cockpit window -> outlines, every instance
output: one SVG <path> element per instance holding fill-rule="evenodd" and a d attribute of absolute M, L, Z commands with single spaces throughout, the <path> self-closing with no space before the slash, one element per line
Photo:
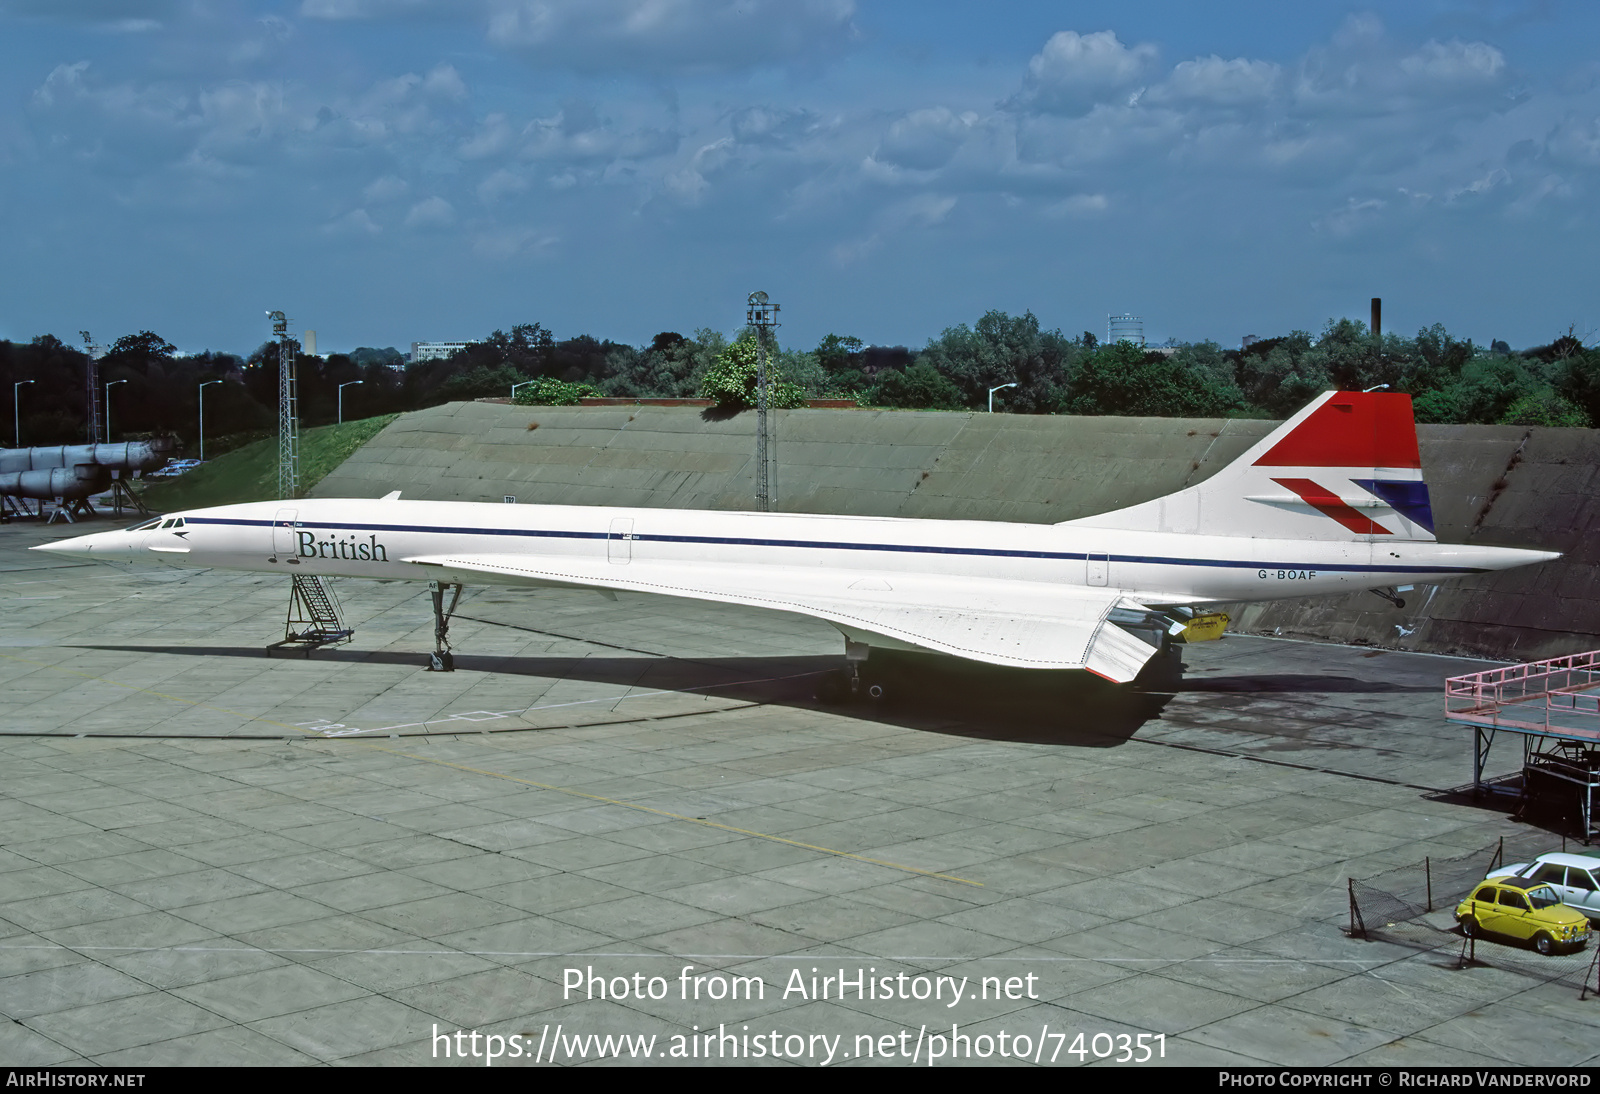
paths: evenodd
<path fill-rule="evenodd" d="M 169 518 L 163 522 L 160 526 L 163 529 L 171 529 L 176 523 L 176 519 Z"/>
<path fill-rule="evenodd" d="M 181 528 L 185 527 L 185 518 L 179 517 L 174 524 L 174 528 Z"/>
<path fill-rule="evenodd" d="M 160 526 L 162 518 L 156 518 L 128 528 L 124 531 L 133 532 L 137 532 L 155 529 Z"/>

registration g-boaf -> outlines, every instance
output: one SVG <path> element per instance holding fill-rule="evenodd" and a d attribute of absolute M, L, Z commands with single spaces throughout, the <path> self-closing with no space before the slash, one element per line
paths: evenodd
<path fill-rule="evenodd" d="M 1394 589 L 1555 559 L 1556 552 L 1438 543 L 1408 395 L 1371 392 L 1326 392 L 1216 475 L 1180 492 L 1112 512 L 1053 525 L 775 513 L 407 501 L 396 491 L 380 499 L 300 499 L 184 511 L 128 530 L 94 534 L 34 549 L 94 560 L 347 577 L 587 589 L 739 604 L 818 617 L 843 633 L 852 676 L 873 650 L 927 651 L 996 665 L 1043 670 L 1086 670 L 1118 683 L 1130 682 L 1205 605 L 1374 590 L 1395 600 Z"/>

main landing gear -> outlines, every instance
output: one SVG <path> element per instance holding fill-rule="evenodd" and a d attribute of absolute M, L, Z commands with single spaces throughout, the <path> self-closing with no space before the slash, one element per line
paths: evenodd
<path fill-rule="evenodd" d="M 449 622 L 459 602 L 463 586 L 459 583 L 429 581 L 434 613 L 436 648 L 429 658 L 428 671 L 450 672 L 454 670 L 453 658 L 448 639 Z M 444 602 L 446 588 L 453 591 L 447 609 Z"/>
<path fill-rule="evenodd" d="M 862 701 L 880 702 L 889 694 L 884 678 L 875 674 L 864 674 L 862 670 L 867 661 L 870 650 L 867 644 L 846 640 L 846 668 L 825 673 L 819 680 L 815 695 L 817 701 L 830 705 Z"/>
<path fill-rule="evenodd" d="M 1374 588 L 1368 591 L 1392 604 L 1397 609 L 1404 609 L 1406 601 L 1398 595 L 1400 592 L 1409 591 L 1411 586 L 1404 587 Z"/>

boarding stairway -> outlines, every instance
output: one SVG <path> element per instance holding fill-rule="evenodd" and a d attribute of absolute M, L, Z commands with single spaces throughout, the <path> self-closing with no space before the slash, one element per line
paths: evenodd
<path fill-rule="evenodd" d="M 319 576 L 295 574 L 291 578 L 292 585 L 284 639 L 267 647 L 268 656 L 283 652 L 309 657 L 311 651 L 329 645 L 350 641 L 354 633 L 342 620 L 336 598 Z"/>

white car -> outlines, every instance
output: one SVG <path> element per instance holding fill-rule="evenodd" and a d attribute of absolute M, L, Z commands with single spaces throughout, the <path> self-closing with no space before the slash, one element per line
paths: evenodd
<path fill-rule="evenodd" d="M 201 461 L 192 459 L 170 461 L 162 467 L 146 474 L 144 478 L 159 478 L 176 477 L 200 465 Z"/>
<path fill-rule="evenodd" d="M 1586 914 L 1593 921 L 1600 923 L 1600 855 L 1553 852 L 1541 855 L 1531 862 L 1513 864 L 1490 873 L 1486 880 L 1514 877 L 1548 885 L 1555 891 L 1563 903 Z"/>

